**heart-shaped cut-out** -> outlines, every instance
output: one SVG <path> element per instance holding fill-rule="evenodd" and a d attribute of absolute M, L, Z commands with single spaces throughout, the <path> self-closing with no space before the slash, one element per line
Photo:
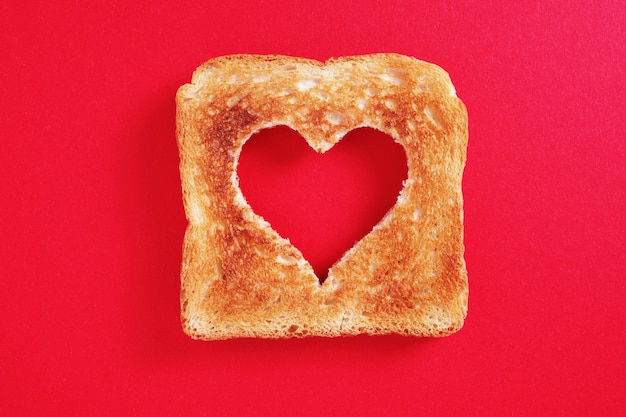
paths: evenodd
<path fill-rule="evenodd" d="M 351 131 L 327 152 L 323 154 L 318 153 L 295 131 L 285 125 L 263 130 L 252 136 L 242 149 L 238 165 L 239 185 L 246 199 L 255 212 L 265 218 L 280 235 L 289 239 L 294 246 L 299 249 L 312 266 L 321 282 L 325 279 L 329 269 L 345 252 L 370 231 L 395 203 L 407 174 L 407 164 L 405 150 L 389 136 L 375 129 L 361 128 Z"/>

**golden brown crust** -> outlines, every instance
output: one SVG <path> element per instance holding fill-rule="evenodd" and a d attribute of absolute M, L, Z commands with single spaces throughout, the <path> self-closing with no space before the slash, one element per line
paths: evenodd
<path fill-rule="evenodd" d="M 290 337 L 396 333 L 421 336 L 445 336 L 461 328 L 467 311 L 468 284 L 464 259 L 461 181 L 465 161 L 468 131 L 466 108 L 456 95 L 447 73 L 435 65 L 397 54 L 377 54 L 332 59 L 324 63 L 308 59 L 279 56 L 236 55 L 212 59 L 195 70 L 191 84 L 182 85 L 177 94 L 177 132 L 184 203 L 189 224 L 185 235 L 181 281 L 181 315 L 184 332 L 197 339 L 220 339 L 236 337 Z M 250 208 L 239 189 L 236 167 L 243 144 L 258 130 L 283 124 L 299 132 L 319 153 L 328 150 L 349 131 L 362 126 L 376 128 L 391 136 L 405 148 L 409 175 L 395 205 L 374 229 L 333 265 L 322 285 L 301 253 Z"/>

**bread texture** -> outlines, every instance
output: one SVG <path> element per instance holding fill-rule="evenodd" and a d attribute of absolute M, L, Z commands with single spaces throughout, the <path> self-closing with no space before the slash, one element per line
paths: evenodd
<path fill-rule="evenodd" d="M 181 86 L 177 93 L 177 137 L 180 154 L 180 169 L 185 212 L 189 222 L 184 239 L 181 279 L 181 320 L 184 331 L 193 338 L 207 340 L 246 337 L 274 338 L 393 333 L 416 336 L 446 336 L 462 328 L 467 313 L 468 285 L 463 242 L 463 203 L 461 186 L 468 136 L 466 107 L 458 97 L 447 73 L 436 65 L 398 54 L 376 54 L 335 58 L 325 62 L 285 56 L 233 55 L 210 59 L 194 72 L 191 83 Z M 237 161 L 244 144 L 257 131 L 279 125 L 287 126 L 299 132 L 317 152 L 326 152 L 348 132 L 359 127 L 370 127 L 388 134 L 405 149 L 409 173 L 395 204 L 374 228 L 331 267 L 323 284 L 298 249 L 272 229 L 271 225 L 251 209 L 238 186 Z"/>

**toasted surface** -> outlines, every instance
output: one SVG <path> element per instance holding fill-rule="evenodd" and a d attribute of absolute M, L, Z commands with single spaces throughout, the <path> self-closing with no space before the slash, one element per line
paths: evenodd
<path fill-rule="evenodd" d="M 308 59 L 279 56 L 236 55 L 212 59 L 195 70 L 190 84 L 182 85 L 177 94 L 177 134 L 185 211 L 189 222 L 185 235 L 181 276 L 181 320 L 186 333 L 196 339 L 221 339 L 239 337 L 265 337 L 269 338 L 394 333 L 421 336 L 444 336 L 460 330 L 467 312 L 468 283 L 464 258 L 461 180 L 466 157 L 467 137 L 467 113 L 447 74 L 437 66 L 398 54 L 378 54 L 332 59 L 324 63 Z M 238 187 L 237 162 L 244 143 L 258 130 L 283 124 L 299 132 L 314 149 L 324 153 L 353 128 L 368 126 L 385 132 L 405 148 L 409 175 L 393 209 L 361 240 L 329 269 L 328 278 L 321 284 L 303 255 L 250 208 Z"/>

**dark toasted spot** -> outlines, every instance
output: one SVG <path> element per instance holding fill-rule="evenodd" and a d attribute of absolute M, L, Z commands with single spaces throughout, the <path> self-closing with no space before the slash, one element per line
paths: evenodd
<path fill-rule="evenodd" d="M 214 122 L 210 130 L 204 137 L 209 138 L 227 149 L 232 148 L 238 138 L 246 128 L 248 126 L 254 123 L 258 120 L 258 116 L 243 108 L 238 105 L 231 108 L 226 109 L 214 117 Z"/>

